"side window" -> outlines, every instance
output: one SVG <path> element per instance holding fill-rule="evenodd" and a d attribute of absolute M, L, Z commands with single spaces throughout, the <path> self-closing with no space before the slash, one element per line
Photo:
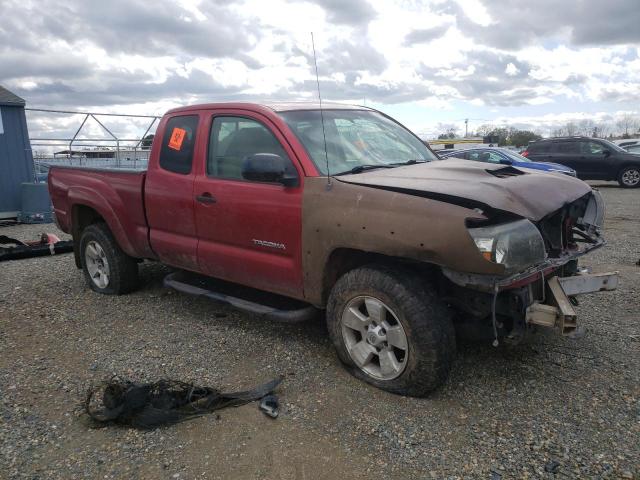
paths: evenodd
<path fill-rule="evenodd" d="M 195 143 L 195 139 L 198 123 L 198 115 L 189 115 L 187 116 L 178 116 L 170 118 L 167 122 L 162 143 L 159 162 L 161 168 L 175 173 L 184 174 L 188 174 L 191 172 Z"/>
<path fill-rule="evenodd" d="M 239 117 L 215 117 L 211 130 L 207 166 L 207 175 L 220 178 L 239 180 L 243 180 L 242 169 L 245 159 L 251 155 L 264 153 L 277 154 L 285 160 L 286 169 L 285 174 L 291 176 L 297 176 L 297 172 L 281 144 L 269 129 L 259 122 L 250 119 Z"/>
<path fill-rule="evenodd" d="M 582 152 L 583 154 L 588 155 L 602 156 L 604 148 L 603 145 L 598 142 L 589 141 L 581 142 Z"/>
<path fill-rule="evenodd" d="M 556 149 L 555 149 L 558 153 L 565 154 L 573 154 L 580 153 L 580 146 L 578 142 L 572 141 L 562 142 L 556 144 Z"/>
<path fill-rule="evenodd" d="M 492 163 L 500 163 L 502 159 L 503 160 L 501 156 L 498 154 L 494 152 L 488 152 L 488 161 Z"/>

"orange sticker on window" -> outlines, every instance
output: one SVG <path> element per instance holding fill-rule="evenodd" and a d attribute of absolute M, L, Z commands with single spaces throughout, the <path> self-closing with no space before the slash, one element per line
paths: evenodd
<path fill-rule="evenodd" d="M 168 145 L 169 148 L 179 151 L 181 149 L 184 139 L 186 135 L 186 130 L 181 128 L 175 127 L 172 132 Z"/>

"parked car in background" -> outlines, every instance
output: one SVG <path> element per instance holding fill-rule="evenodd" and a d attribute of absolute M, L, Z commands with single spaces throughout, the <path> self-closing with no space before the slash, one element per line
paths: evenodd
<path fill-rule="evenodd" d="M 595 138 L 575 136 L 576 137 L 560 137 L 540 140 L 530 143 L 526 151 L 522 155 L 536 162 L 553 162 L 562 164 L 575 170 L 579 178 L 585 180 L 617 180 L 621 186 L 627 188 L 635 188 L 640 187 L 640 157 L 629 152 L 609 141 Z"/>
<path fill-rule="evenodd" d="M 611 143 L 613 143 L 620 147 L 625 149 L 628 147 L 636 145 L 640 145 L 640 138 L 628 138 L 630 139 L 625 139 L 615 140 Z"/>
<path fill-rule="evenodd" d="M 441 158 L 460 158 L 469 160 L 510 165 L 517 167 L 528 168 L 552 172 L 560 172 L 572 176 L 576 176 L 576 172 L 572 169 L 563 165 L 544 162 L 534 162 L 511 150 L 505 148 L 493 147 L 485 147 L 483 148 L 475 148 L 460 150 L 452 150 L 438 153 Z"/>
<path fill-rule="evenodd" d="M 634 145 L 623 147 L 626 151 L 633 154 L 640 155 L 640 144 L 636 144 Z"/>

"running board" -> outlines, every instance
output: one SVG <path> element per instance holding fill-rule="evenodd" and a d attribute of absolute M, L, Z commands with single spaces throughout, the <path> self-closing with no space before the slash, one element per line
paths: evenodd
<path fill-rule="evenodd" d="M 276 321 L 292 323 L 306 321 L 316 317 L 319 310 L 312 305 L 280 295 L 272 294 L 251 288 L 188 272 L 175 272 L 166 276 L 163 282 L 164 286 L 187 294 L 206 297 L 223 304 L 227 304 L 243 311 L 258 315 L 263 318 Z"/>

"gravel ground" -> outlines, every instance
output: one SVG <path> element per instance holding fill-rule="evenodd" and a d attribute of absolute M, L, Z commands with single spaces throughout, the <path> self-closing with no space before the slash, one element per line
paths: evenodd
<path fill-rule="evenodd" d="M 351 377 L 339 365 L 322 322 L 294 325 L 269 323 L 212 303 L 164 289 L 161 283 L 167 268 L 148 262 L 140 267 L 145 286 L 135 293 L 115 298 L 91 293 L 69 255 L 0 263 L 0 478 L 280 478 L 482 478 L 640 478 L 640 334 L 638 307 L 640 288 L 640 191 L 621 190 L 608 183 L 601 187 L 608 206 L 606 233 L 610 245 L 584 260 L 597 271 L 620 270 L 622 284 L 616 292 L 584 297 L 577 311 L 589 332 L 578 341 L 540 333 L 519 346 L 462 345 L 448 384 L 426 399 L 403 398 L 377 390 Z M 278 420 L 268 419 L 252 404 L 149 432 L 114 427 L 94 429 L 82 413 L 81 402 L 88 387 L 114 374 L 145 381 L 170 377 L 231 390 L 254 386 L 282 373 L 287 377 L 278 390 L 283 406 Z M 43 230 L 54 231 L 55 226 L 23 226 L 1 227 L 0 234 L 30 239 Z"/>

